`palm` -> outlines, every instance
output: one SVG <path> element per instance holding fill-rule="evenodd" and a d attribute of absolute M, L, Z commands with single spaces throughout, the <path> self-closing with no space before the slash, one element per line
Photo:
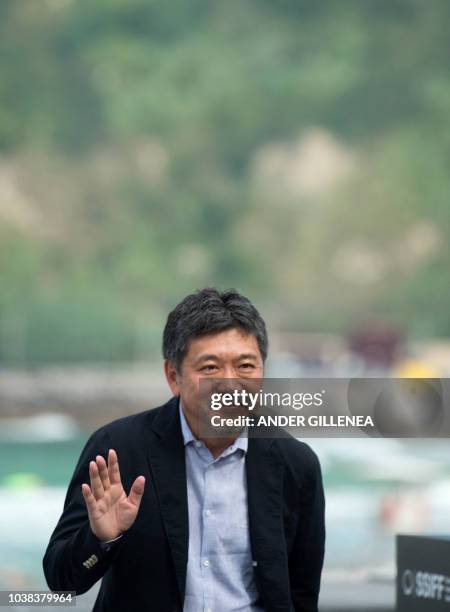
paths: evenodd
<path fill-rule="evenodd" d="M 95 461 L 90 462 L 89 469 L 91 484 L 90 488 L 87 484 L 82 484 L 82 490 L 87 506 L 91 528 L 94 533 L 100 540 L 105 541 L 113 539 L 129 529 L 134 522 L 141 503 L 146 478 L 139 476 L 134 482 L 127 497 L 122 485 L 117 457 L 114 450 L 110 449 L 108 456 L 108 465 L 103 457 L 97 456 Z"/>
<path fill-rule="evenodd" d="M 105 491 L 104 497 L 97 502 L 96 507 L 92 514 L 92 518 L 101 531 L 123 532 L 127 530 L 133 523 L 137 513 L 137 507 L 131 503 L 126 495 L 122 485 L 113 485 L 109 491 Z"/>

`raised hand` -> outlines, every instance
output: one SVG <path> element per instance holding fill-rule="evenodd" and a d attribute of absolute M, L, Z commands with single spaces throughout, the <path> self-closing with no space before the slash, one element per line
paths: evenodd
<path fill-rule="evenodd" d="M 91 461 L 89 465 L 90 485 L 82 483 L 82 493 L 86 503 L 91 529 L 99 540 L 106 541 L 114 539 L 130 528 L 135 521 L 143 495 L 145 484 L 145 476 L 138 476 L 132 486 L 129 494 L 127 497 L 122 485 L 117 455 L 114 449 L 109 449 L 108 458 L 108 465 L 102 456 L 96 455 L 96 461 Z"/>

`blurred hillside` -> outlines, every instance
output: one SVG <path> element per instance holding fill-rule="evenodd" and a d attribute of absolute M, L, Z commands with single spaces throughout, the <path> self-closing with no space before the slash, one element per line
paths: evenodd
<path fill-rule="evenodd" d="M 450 336 L 449 230 L 450 158 L 449 1 L 408 0 L 278 1 L 254 0 L 157 2 L 146 0 L 2 0 L 0 8 L 0 361 L 6 365 L 145 359 L 159 354 L 161 328 L 168 310 L 189 291 L 206 285 L 235 286 L 255 301 L 274 329 L 341 332 L 367 317 L 388 321 L 415 338 Z"/>

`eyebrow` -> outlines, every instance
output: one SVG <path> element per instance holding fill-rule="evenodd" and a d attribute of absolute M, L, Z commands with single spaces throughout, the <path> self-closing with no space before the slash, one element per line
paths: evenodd
<path fill-rule="evenodd" d="M 208 355 L 203 355 L 198 358 L 195 362 L 197 364 L 210 360 L 215 361 L 219 361 L 219 357 L 217 355 L 213 354 L 206 354 Z M 253 353 L 243 353 L 238 356 L 236 360 L 239 361 L 239 360 L 248 359 L 255 361 L 257 361 L 257 355 Z"/>
<path fill-rule="evenodd" d="M 239 356 L 238 360 L 243 359 L 257 360 L 258 358 L 256 354 L 252 353 L 244 353 Z"/>
<path fill-rule="evenodd" d="M 218 359 L 217 355 L 211 354 L 206 354 L 208 355 L 203 355 L 198 358 L 195 362 L 196 363 L 200 363 L 204 361 L 212 360 L 217 361 Z"/>

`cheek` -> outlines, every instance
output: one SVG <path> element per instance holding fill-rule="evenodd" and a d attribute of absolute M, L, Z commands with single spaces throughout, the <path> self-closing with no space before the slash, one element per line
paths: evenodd
<path fill-rule="evenodd" d="M 186 381 L 185 393 L 186 397 L 189 397 L 190 402 L 195 409 L 196 410 L 200 408 L 209 408 L 211 389 L 211 381 L 205 379 L 203 373 L 193 373 L 190 377 L 189 381 Z"/>
<path fill-rule="evenodd" d="M 183 376 L 179 381 L 180 389 L 186 396 L 193 397 L 198 395 L 200 388 L 200 383 L 201 375 L 196 372 L 189 372 L 188 374 L 184 373 Z"/>

